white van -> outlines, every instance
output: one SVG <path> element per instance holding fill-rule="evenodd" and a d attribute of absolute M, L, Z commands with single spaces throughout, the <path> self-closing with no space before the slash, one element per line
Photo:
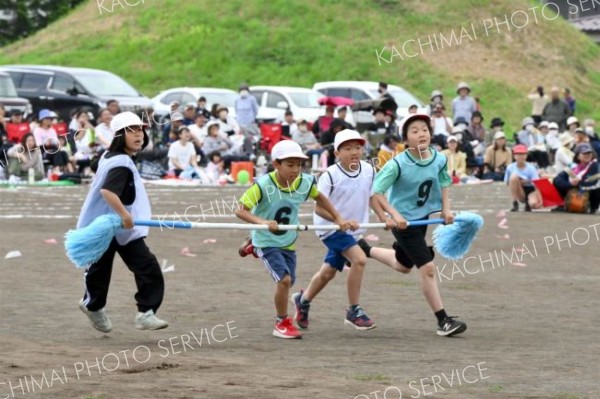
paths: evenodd
<path fill-rule="evenodd" d="M 327 96 L 350 98 L 356 102 L 360 101 L 377 99 L 381 96 L 378 91 L 379 83 L 370 81 L 330 81 L 328 82 L 321 82 L 314 84 L 313 89 Z M 408 108 L 415 103 L 418 107 L 418 112 L 427 112 L 424 104 L 411 93 L 398 86 L 388 84 L 387 92 L 393 96 L 398 106 L 397 113 L 397 119 L 400 120 L 408 114 Z M 372 112 L 364 111 L 355 111 L 353 114 L 355 122 L 361 124 L 370 123 L 374 120 Z"/>

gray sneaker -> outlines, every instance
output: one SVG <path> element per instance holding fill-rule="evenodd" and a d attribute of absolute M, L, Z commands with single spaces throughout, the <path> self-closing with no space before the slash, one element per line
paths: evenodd
<path fill-rule="evenodd" d="M 95 329 L 104 333 L 109 333 L 112 329 L 112 324 L 110 320 L 106 314 L 104 308 L 97 311 L 92 311 L 88 310 L 84 303 L 82 298 L 79 303 L 79 306 L 83 313 L 87 315 L 92 325 Z"/>
<path fill-rule="evenodd" d="M 154 314 L 153 310 L 148 310 L 146 313 L 138 312 L 135 321 L 135 327 L 140 330 L 156 330 L 163 329 L 168 327 L 168 323 L 165 321 L 160 319 Z"/>

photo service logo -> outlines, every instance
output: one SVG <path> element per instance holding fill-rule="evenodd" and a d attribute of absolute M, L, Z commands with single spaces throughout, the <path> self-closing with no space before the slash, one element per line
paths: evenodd
<path fill-rule="evenodd" d="M 96 0 L 98 8 L 100 15 L 103 15 L 104 12 L 111 13 L 119 9 L 125 10 L 128 6 L 130 8 L 145 4 L 146 0 Z"/>
<path fill-rule="evenodd" d="M 377 61 L 380 66 L 384 63 L 392 63 L 396 57 L 403 61 L 407 58 L 413 58 L 428 52 L 432 53 L 445 48 L 457 47 L 463 44 L 494 35 L 500 35 L 524 29 L 531 24 L 537 25 L 543 20 L 551 21 L 559 17 L 559 8 L 556 4 L 549 2 L 541 6 L 530 7 L 526 10 L 518 10 L 500 17 L 494 17 L 475 22 L 452 29 L 448 32 L 438 32 L 425 36 L 407 40 L 398 46 L 384 46 L 381 50 L 375 49 Z"/>

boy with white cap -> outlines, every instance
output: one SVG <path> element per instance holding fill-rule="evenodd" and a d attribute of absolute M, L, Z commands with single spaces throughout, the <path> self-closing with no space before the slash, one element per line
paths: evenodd
<path fill-rule="evenodd" d="M 298 224 L 298 213 L 300 204 L 311 198 L 315 200 L 318 207 L 325 211 L 326 219 L 338 225 L 341 230 L 345 231 L 352 225 L 343 219 L 328 199 L 317 189 L 314 177 L 301 172 L 303 163 L 307 156 L 303 154 L 300 145 L 290 140 L 282 140 L 273 147 L 271 155 L 275 171 L 260 177 L 253 186 L 246 191 L 240 200 L 240 207 L 235 216 L 249 223 L 268 225 L 268 230 L 253 230 L 252 235 L 252 244 L 255 252 L 262 261 L 276 283 L 276 290 L 274 299 L 277 315 L 273 335 L 280 338 L 301 338 L 301 334 L 294 326 L 287 313 L 288 306 L 289 290 L 296 278 L 296 262 L 295 243 L 298 233 L 293 230 L 279 230 L 279 225 Z"/>
<path fill-rule="evenodd" d="M 312 278 L 307 290 L 298 292 L 292 296 L 296 310 L 294 319 L 299 327 L 303 329 L 308 328 L 308 314 L 311 302 L 326 285 L 336 276 L 337 272 L 342 272 L 346 263 L 349 262 L 351 266 L 348 274 L 347 285 L 349 305 L 344 324 L 360 330 L 367 330 L 376 327 L 375 323 L 368 317 L 359 304 L 360 291 L 364 269 L 366 264 L 366 256 L 358 244 L 359 235 L 365 232 L 364 228 L 358 229 L 358 223 L 369 223 L 369 207 L 375 173 L 374 167 L 361 159 L 364 149 L 365 141 L 357 131 L 346 129 L 336 134 L 334 141 L 335 156 L 340 161 L 329 167 L 321 176 L 318 183 L 318 190 L 330 200 L 344 219 L 349 221 L 353 233 L 337 231 L 316 230 L 317 235 L 328 249 L 321 268 Z M 326 226 L 329 215 L 317 204 L 314 214 L 314 224 Z"/>

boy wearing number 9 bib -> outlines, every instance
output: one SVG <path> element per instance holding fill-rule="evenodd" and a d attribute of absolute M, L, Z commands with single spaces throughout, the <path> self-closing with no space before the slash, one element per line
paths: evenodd
<path fill-rule="evenodd" d="M 240 200 L 240 208 L 235 215 L 248 223 L 268 225 L 268 230 L 252 230 L 252 244 L 256 255 L 261 258 L 267 270 L 276 283 L 275 298 L 276 318 L 273 335 L 280 338 L 301 338 L 301 334 L 294 326 L 288 314 L 288 305 L 289 291 L 296 278 L 296 262 L 295 243 L 298 233 L 293 230 L 279 230 L 279 225 L 298 225 L 298 213 L 300 204 L 311 198 L 332 217 L 330 221 L 338 225 L 342 231 L 347 230 L 351 223 L 344 221 L 329 200 L 317 190 L 314 177 L 301 172 L 303 161 L 308 158 L 297 143 L 285 139 L 274 146 L 271 153 L 273 164 L 276 170 L 259 178 L 244 194 Z"/>
<path fill-rule="evenodd" d="M 445 313 L 436 280 L 433 249 L 426 244 L 427 226 L 407 226 L 407 220 L 417 220 L 428 219 L 430 214 L 440 212 L 446 224 L 453 223 L 454 218 L 450 209 L 448 187 L 453 183 L 447 171 L 447 160 L 444 154 L 437 152 L 431 145 L 431 128 L 429 115 L 415 114 L 406 118 L 402 127 L 402 137 L 408 149 L 390 160 L 377 175 L 374 182 L 373 209 L 380 221 L 386 223 L 387 229 L 391 229 L 396 241 L 393 245 L 394 249 L 372 248 L 365 244 L 361 245 L 367 256 L 374 258 L 399 272 L 409 273 L 414 265 L 419 270 L 421 278 L 421 289 L 438 322 L 437 334 L 441 336 L 450 336 L 466 331 L 466 324 Z"/>

